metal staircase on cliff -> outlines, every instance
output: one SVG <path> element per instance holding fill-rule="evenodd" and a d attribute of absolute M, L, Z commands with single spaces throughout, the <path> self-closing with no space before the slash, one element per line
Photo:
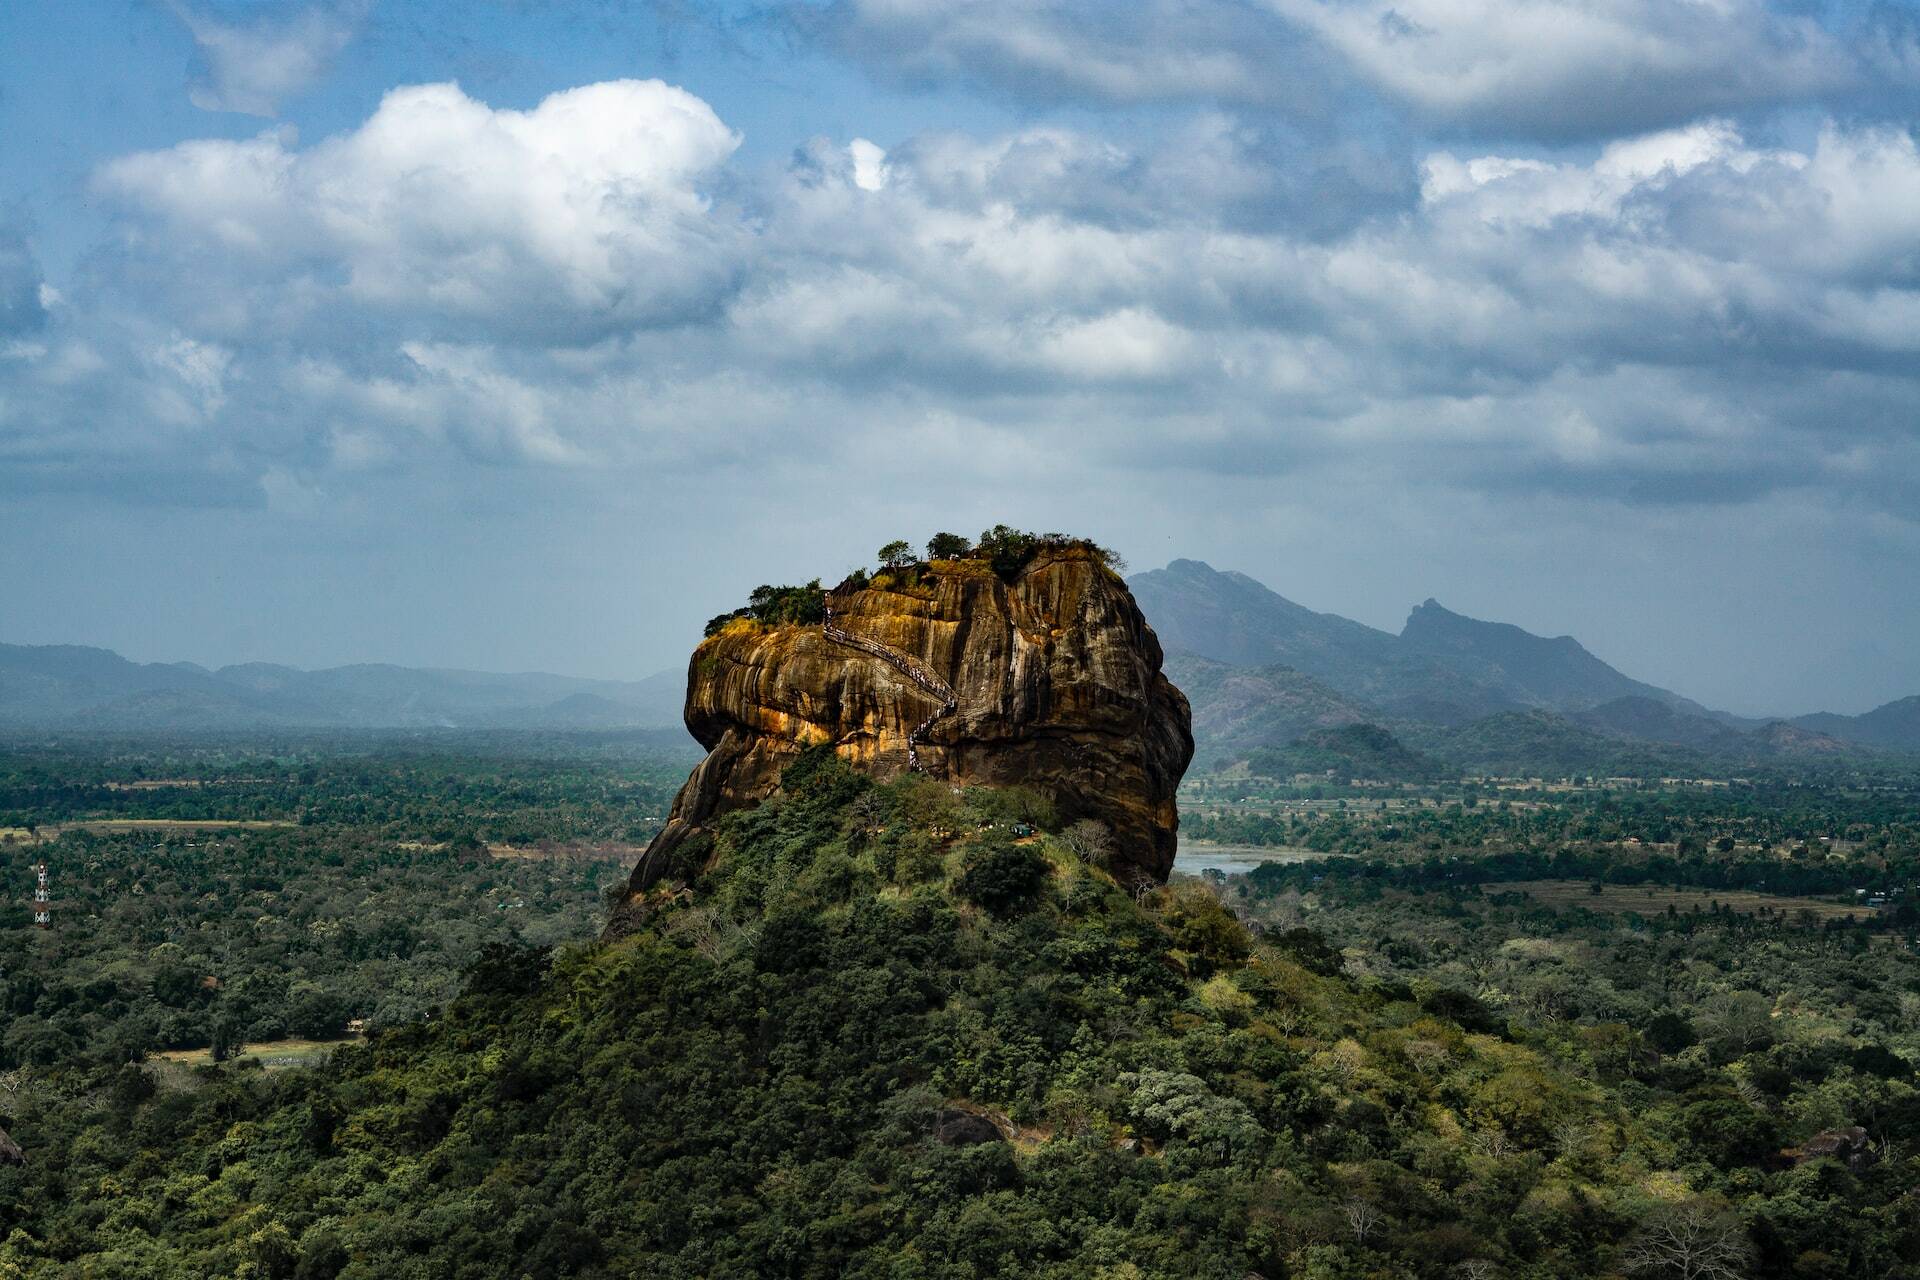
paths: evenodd
<path fill-rule="evenodd" d="M 938 710 L 914 727 L 906 736 L 909 770 L 923 772 L 916 748 L 933 724 L 957 710 L 957 695 L 947 683 L 901 652 L 878 642 L 851 634 L 834 622 L 830 595 L 826 599 L 823 634 L 827 639 L 874 657 L 893 667 L 919 688 L 942 703 Z"/>

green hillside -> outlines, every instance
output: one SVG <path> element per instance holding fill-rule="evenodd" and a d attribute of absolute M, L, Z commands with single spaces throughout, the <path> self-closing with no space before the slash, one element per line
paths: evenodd
<path fill-rule="evenodd" d="M 1376 724 L 1361 723 L 1311 731 L 1289 744 L 1257 750 L 1247 758 L 1252 773 L 1273 778 L 1288 778 L 1298 774 L 1330 774 L 1338 779 L 1407 782 L 1432 781 L 1452 772 L 1441 762 L 1408 748 L 1390 731 Z"/>
<path fill-rule="evenodd" d="M 1762 1173 L 1774 1135 L 1695 1064 L 1669 1078 L 1701 1092 L 1690 1107 L 1659 1101 L 1645 1084 L 1660 1055 L 1628 1028 L 1521 1027 L 1443 983 L 1359 978 L 1318 934 L 1284 925 L 1257 939 L 1199 885 L 1132 896 L 1072 850 L 1100 848 L 1078 832 L 1016 840 L 1013 819 L 1045 816 L 1023 792 L 953 791 L 915 777 L 878 787 L 818 753 L 789 769 L 782 794 L 721 824 L 712 868 L 620 940 L 548 951 L 495 945 L 467 970 L 465 993 L 430 1021 L 383 1033 L 309 1071 L 212 1066 L 183 1077 L 76 1056 L 7 1120 L 29 1163 L 0 1166 L 0 1276 L 391 1278 L 492 1277 L 1194 1277 L 1603 1276 L 1620 1274 L 1630 1243 L 1687 1222 L 1724 1225 L 1730 1197 L 1844 1196 L 1848 1211 L 1879 1214 L 1874 1258 L 1914 1245 L 1911 1215 L 1890 1206 L 1905 1183 Z M 1910 1086 L 1886 1082 L 1886 1105 L 1911 1107 Z"/>

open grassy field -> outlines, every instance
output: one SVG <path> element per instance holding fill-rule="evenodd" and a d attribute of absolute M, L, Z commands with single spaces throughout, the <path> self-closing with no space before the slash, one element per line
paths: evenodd
<path fill-rule="evenodd" d="M 1714 903 L 1741 914 L 1759 914 L 1762 908 L 1796 917 L 1803 910 L 1819 921 L 1849 916 L 1865 920 L 1875 913 L 1864 905 L 1817 898 L 1774 895 L 1744 890 L 1724 890 L 1642 885 L 1602 885 L 1599 893 L 1593 893 L 1590 882 L 1566 880 L 1539 880 L 1484 885 L 1485 892 L 1521 892 L 1545 904 L 1559 908 L 1578 907 L 1607 912 L 1636 912 L 1643 915 L 1664 914 L 1670 904 L 1678 912 L 1709 911 Z"/>
<path fill-rule="evenodd" d="M 317 1065 L 326 1055 L 344 1044 L 358 1042 L 359 1036 L 346 1040 L 318 1041 L 296 1038 L 249 1044 L 232 1057 L 258 1059 L 266 1070 L 274 1070 Z M 184 1067 L 203 1066 L 212 1061 L 210 1048 L 163 1051 L 151 1055 L 155 1061 L 177 1064 Z"/>

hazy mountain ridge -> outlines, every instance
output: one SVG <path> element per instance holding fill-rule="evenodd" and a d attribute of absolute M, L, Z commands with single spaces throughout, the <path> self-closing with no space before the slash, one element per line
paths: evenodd
<path fill-rule="evenodd" d="M 1347 696 L 1362 699 L 1391 714 L 1422 720 L 1460 723 L 1500 711 L 1542 707 L 1569 713 L 1627 696 L 1651 698 L 1695 714 L 1714 715 L 1691 699 L 1620 674 L 1570 637 L 1543 638 L 1510 624 L 1479 621 L 1447 610 L 1431 599 L 1414 609 L 1399 636 L 1295 604 L 1244 574 L 1217 571 L 1200 561 L 1176 560 L 1165 569 L 1138 574 L 1129 582 L 1167 647 L 1244 667 L 1283 663 Z"/>
<path fill-rule="evenodd" d="M 1793 718 L 1790 723 L 1797 727 L 1868 745 L 1905 750 L 1920 750 L 1920 695 L 1912 695 L 1886 704 L 1855 717 L 1832 713 L 1818 713 Z"/>
<path fill-rule="evenodd" d="M 1920 750 L 1920 696 L 1897 701 L 1861 716 L 1818 715 L 1764 721 L 1736 716 L 1626 675 L 1598 658 L 1571 636 L 1540 637 L 1511 624 L 1470 619 L 1429 600 L 1413 609 L 1400 636 L 1297 605 L 1244 574 L 1217 571 L 1202 562 L 1178 559 L 1165 568 L 1135 575 L 1130 584 L 1170 653 L 1169 670 L 1191 698 L 1200 759 L 1215 762 L 1243 759 L 1256 748 L 1287 746 L 1314 732 L 1362 723 L 1388 727 L 1405 743 L 1460 768 L 1677 771 L 1843 756 L 1864 748 Z"/>
<path fill-rule="evenodd" d="M 1463 768 L 1492 756 L 1466 732 L 1491 717 L 1536 710 L 1549 716 L 1520 737 L 1572 736 L 1548 755 L 1603 763 L 1624 742 L 1684 750 L 1673 765 L 1844 755 L 1848 748 L 1920 752 L 1920 696 L 1902 698 L 1860 715 L 1822 713 L 1759 721 L 1719 711 L 1619 672 L 1569 636 L 1540 637 L 1514 625 L 1468 618 L 1430 599 L 1413 609 L 1400 635 L 1296 604 L 1250 577 L 1192 560 L 1134 575 L 1128 582 L 1168 653 L 1167 672 L 1192 700 L 1194 733 L 1203 764 L 1240 759 L 1258 747 L 1287 745 L 1312 731 L 1364 723 L 1390 727 L 1400 740 Z M 619 728 L 680 726 L 684 677 L 675 670 L 634 682 L 362 664 L 310 671 L 266 662 L 209 669 L 189 662 L 136 664 L 106 649 L 74 645 L 0 646 L 0 727 L 101 729 L 360 728 Z M 1439 730 L 1452 730 L 1462 744 L 1451 751 Z"/>
<path fill-rule="evenodd" d="M 598 680 L 538 673 L 495 674 L 460 670 L 362 664 L 315 670 L 265 663 L 245 663 L 212 670 L 189 663 L 134 663 L 109 650 L 80 646 L 25 646 L 0 644 L 0 726 L 89 729 L 378 728 L 623 728 L 678 726 L 683 685 L 679 673 L 664 673 L 636 682 Z"/>
<path fill-rule="evenodd" d="M 1411 612 L 1399 639 L 1403 653 L 1420 653 L 1497 689 L 1539 699 L 1539 704 L 1571 711 L 1627 698 L 1643 698 L 1698 717 L 1733 719 L 1671 691 L 1626 676 L 1591 653 L 1572 636 L 1540 637 L 1512 624 L 1478 620 L 1452 612 L 1430 598 Z"/>
<path fill-rule="evenodd" d="M 1267 667 L 1280 663 L 1339 687 L 1360 680 L 1392 655 L 1396 636 L 1334 614 L 1316 613 L 1279 595 L 1245 574 L 1217 571 L 1202 561 L 1176 559 L 1163 569 L 1136 574 L 1128 582 L 1168 652 L 1188 652 L 1238 667 Z"/>

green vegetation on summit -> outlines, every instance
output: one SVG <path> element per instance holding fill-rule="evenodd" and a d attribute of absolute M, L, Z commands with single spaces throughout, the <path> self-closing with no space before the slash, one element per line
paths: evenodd
<path fill-rule="evenodd" d="M 876 570 L 857 569 L 835 590 L 852 591 L 875 585 L 908 587 L 919 583 L 927 566 L 935 561 L 974 562 L 1011 581 L 1042 552 L 1074 550 L 1088 553 L 1118 573 L 1126 564 L 1114 553 L 1089 540 L 1058 533 L 1033 534 L 1001 524 L 984 531 L 976 542 L 954 533 L 937 533 L 927 542 L 925 558 L 917 557 L 910 542 L 897 540 L 884 544 L 876 554 Z M 703 634 L 710 638 L 735 621 L 746 620 L 764 627 L 818 625 L 824 621 L 827 592 L 817 578 L 801 586 L 760 585 L 750 595 L 746 606 L 715 617 L 706 624 Z"/>

